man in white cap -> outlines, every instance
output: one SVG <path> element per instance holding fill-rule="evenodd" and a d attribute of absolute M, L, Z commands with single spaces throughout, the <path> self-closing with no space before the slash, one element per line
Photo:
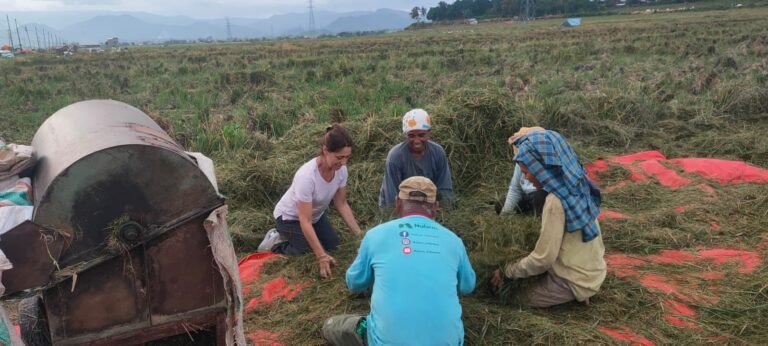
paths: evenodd
<path fill-rule="evenodd" d="M 393 208 L 400 183 L 411 176 L 423 176 L 429 178 L 437 187 L 443 209 L 451 209 L 453 205 L 454 194 L 453 194 L 451 173 L 445 151 L 440 145 L 430 140 L 430 135 L 432 126 L 429 114 L 424 109 L 412 109 L 403 116 L 402 126 L 405 137 L 405 141 L 394 146 L 389 152 L 386 160 L 384 176 L 379 197 L 379 208 Z"/>
<path fill-rule="evenodd" d="M 439 204 L 436 200 L 437 187 L 428 179 L 419 175 L 405 180 L 399 185 L 399 192 L 396 197 L 396 212 L 399 218 L 379 225 L 366 232 L 354 261 L 346 272 L 346 286 L 353 292 L 371 291 L 370 313 L 366 315 L 356 314 L 339 315 L 325 320 L 322 329 L 322 336 L 331 345 L 357 346 L 370 345 L 462 345 L 464 340 L 464 328 L 461 316 L 463 311 L 458 296 L 472 293 L 476 284 L 476 275 L 472 267 L 462 240 L 453 232 L 434 221 Z"/>

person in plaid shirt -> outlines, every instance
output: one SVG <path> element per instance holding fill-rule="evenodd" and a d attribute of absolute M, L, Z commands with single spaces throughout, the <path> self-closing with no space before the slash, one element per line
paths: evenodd
<path fill-rule="evenodd" d="M 492 274 L 492 284 L 499 288 L 505 279 L 521 279 L 544 274 L 527 290 L 524 301 L 528 305 L 534 307 L 548 307 L 574 301 L 588 303 L 589 298 L 597 293 L 606 275 L 606 265 L 603 257 L 605 251 L 597 217 L 600 212 L 600 192 L 596 185 L 590 181 L 572 148 L 558 132 L 548 130 L 531 132 L 516 139 L 514 144 L 520 149 L 514 159 L 528 180 L 539 189 L 548 192 L 542 214 L 541 233 L 533 252 L 521 260 L 507 264 Z"/>

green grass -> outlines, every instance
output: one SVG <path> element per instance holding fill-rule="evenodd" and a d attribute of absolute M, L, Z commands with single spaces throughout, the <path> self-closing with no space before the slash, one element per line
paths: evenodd
<path fill-rule="evenodd" d="M 28 143 L 44 119 L 62 107 L 81 100 L 103 97 L 123 101 L 146 111 L 188 150 L 201 151 L 215 159 L 219 184 L 230 205 L 230 227 L 239 254 L 254 251 L 264 232 L 273 226 L 272 208 L 287 188 L 297 167 L 317 153 L 317 141 L 330 121 L 344 121 L 357 142 L 350 164 L 349 201 L 364 228 L 375 226 L 381 218 L 376 203 L 385 155 L 401 139 L 399 117 L 413 106 L 429 109 L 435 123 L 434 138 L 447 149 L 458 195 L 458 210 L 441 215 L 440 221 L 463 237 L 480 280 L 476 294 L 462 299 L 468 345 L 614 343 L 596 328 L 626 325 L 658 344 L 699 344 L 721 335 L 733 344 L 764 344 L 768 339 L 765 261 L 751 276 L 729 271 L 727 285 L 718 304 L 698 307 L 701 330 L 686 330 L 665 323 L 659 302 L 665 297 L 633 282 L 610 276 L 590 307 L 569 305 L 549 310 L 526 309 L 516 306 L 513 289 L 501 297 L 491 293 L 483 280 L 503 262 L 523 257 L 535 244 L 538 221 L 529 217 L 495 216 L 491 202 L 504 196 L 513 165 L 506 138 L 522 126 L 539 125 L 565 133 L 585 163 L 605 156 L 658 149 L 668 157 L 713 157 L 746 161 L 768 168 L 768 65 L 768 8 L 749 9 L 585 18 L 581 27 L 563 30 L 558 19 L 522 24 L 503 22 L 473 26 L 443 26 L 373 37 L 278 41 L 243 44 L 131 49 L 124 53 L 65 57 L 38 55 L 0 62 L 0 136 L 7 142 Z M 707 201 L 694 186 L 673 192 L 655 184 L 631 185 L 605 194 L 605 207 L 632 215 L 631 220 L 606 220 L 601 224 L 608 253 L 654 254 L 663 249 L 694 251 L 701 246 L 752 249 L 765 242 L 768 203 L 765 185 L 714 186 L 719 198 Z M 333 313 L 367 311 L 367 300 L 347 294 L 341 277 L 356 252 L 357 243 L 345 234 L 333 280 L 317 280 L 315 264 L 310 256 L 268 265 L 266 278 L 284 276 L 289 282 L 314 281 L 295 300 L 261 307 L 246 317 L 248 332 L 261 329 L 277 332 L 288 345 L 320 344 L 319 322 Z M 628 173 L 615 168 L 606 181 L 622 181 Z M 660 273 L 679 274 L 681 269 L 662 265 Z M 692 206 L 682 215 L 670 210 L 679 205 Z M 710 228 L 713 218 L 722 226 L 719 233 Z M 343 230 L 339 216 L 332 212 L 333 222 Z"/>

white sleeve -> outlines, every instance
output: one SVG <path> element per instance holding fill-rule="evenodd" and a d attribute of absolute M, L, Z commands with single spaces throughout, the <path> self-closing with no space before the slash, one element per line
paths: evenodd
<path fill-rule="evenodd" d="M 311 176 L 309 176 L 300 171 L 299 171 L 294 178 L 293 184 L 293 188 L 296 199 L 301 202 L 313 203 L 314 188 L 314 181 Z"/>

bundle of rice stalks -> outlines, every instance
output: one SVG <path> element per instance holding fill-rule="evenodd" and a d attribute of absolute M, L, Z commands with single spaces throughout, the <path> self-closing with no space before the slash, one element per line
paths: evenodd
<path fill-rule="evenodd" d="M 390 149 L 395 145 L 403 141 L 406 138 L 402 131 L 402 115 L 398 114 L 389 116 L 379 115 L 370 112 L 366 117 L 343 123 L 352 136 L 355 144 L 351 160 L 353 162 L 380 162 L 382 168 L 387 155 Z"/>
<path fill-rule="evenodd" d="M 250 207 L 262 207 L 269 208 L 276 203 L 289 186 L 295 172 L 307 159 L 296 159 L 292 160 L 271 155 L 268 159 L 259 154 L 253 155 L 249 153 L 239 153 L 240 159 L 228 161 L 219 168 L 217 176 L 221 191 L 229 199 L 236 204 L 244 204 Z"/>
<path fill-rule="evenodd" d="M 521 127 L 535 125 L 531 119 L 524 118 L 503 91 L 496 88 L 482 89 L 458 89 L 445 99 L 444 103 L 434 107 L 436 127 L 434 137 L 437 142 L 444 146 L 451 162 L 456 189 L 472 189 L 481 181 L 481 172 L 487 172 L 491 167 L 501 163 L 511 163 L 511 151 L 506 144 L 507 138 Z"/>
<path fill-rule="evenodd" d="M 348 193 L 347 199 L 349 204 L 353 209 L 358 220 L 363 225 L 368 225 L 380 221 L 381 212 L 378 206 L 378 197 L 383 178 L 384 160 L 373 160 L 351 164 L 348 168 L 349 178 L 347 187 Z"/>
<path fill-rule="evenodd" d="M 275 227 L 275 221 L 272 215 L 272 209 L 267 207 L 257 208 L 250 207 L 246 204 L 231 208 L 228 217 L 229 231 L 232 237 L 233 246 L 239 254 L 248 254 L 257 251 L 259 245 L 268 230 Z"/>
<path fill-rule="evenodd" d="M 759 166 L 768 166 L 768 137 L 762 135 L 768 128 L 758 125 L 750 125 L 749 127 L 737 126 L 724 126 L 723 130 L 717 133 L 698 134 L 686 143 L 688 151 L 692 156 L 709 157 L 714 157 L 726 159 L 730 159 L 743 160 L 751 164 Z"/>

